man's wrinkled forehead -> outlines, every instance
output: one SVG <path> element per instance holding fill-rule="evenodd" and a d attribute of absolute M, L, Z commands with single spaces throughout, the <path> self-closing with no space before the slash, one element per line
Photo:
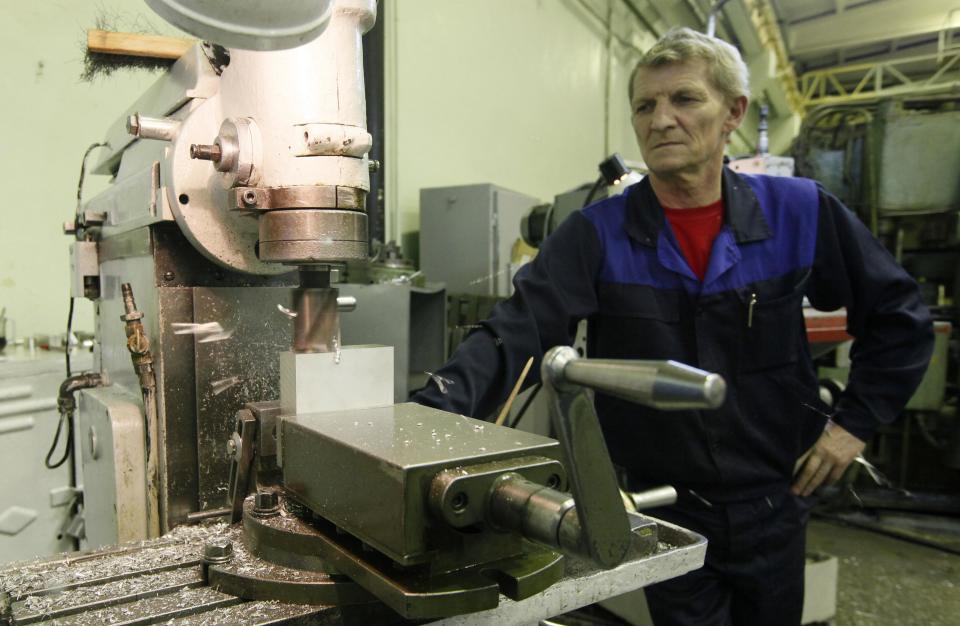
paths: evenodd
<path fill-rule="evenodd" d="M 633 77 L 633 101 L 650 99 L 683 91 L 704 93 L 709 92 L 712 86 L 707 72 L 706 63 L 701 60 L 693 60 L 669 63 L 650 67 L 639 67 Z M 663 80 L 665 71 L 672 74 L 669 80 Z"/>

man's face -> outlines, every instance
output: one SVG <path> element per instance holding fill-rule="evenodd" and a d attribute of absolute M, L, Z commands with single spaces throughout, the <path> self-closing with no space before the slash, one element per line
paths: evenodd
<path fill-rule="evenodd" d="M 634 90 L 631 104 L 633 125 L 645 163 L 653 173 L 662 176 L 683 173 L 696 173 L 720 163 L 728 134 L 739 125 L 747 100 L 741 97 L 733 103 L 728 102 L 709 80 L 706 63 L 702 59 L 650 68 L 641 68 L 634 78 Z"/>

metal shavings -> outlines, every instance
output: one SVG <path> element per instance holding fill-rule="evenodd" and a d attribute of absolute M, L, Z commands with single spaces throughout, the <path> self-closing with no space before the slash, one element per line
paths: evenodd
<path fill-rule="evenodd" d="M 240 383 L 242 379 L 238 376 L 232 376 L 230 377 L 210 382 L 210 384 L 213 395 L 218 395 L 230 388 Z"/>
<path fill-rule="evenodd" d="M 177 617 L 181 615 L 205 610 L 206 607 L 213 608 L 239 603 L 241 599 L 217 591 L 209 587 L 184 588 L 176 592 L 151 598 L 147 598 L 90 612 L 85 612 L 57 619 L 57 625 L 62 626 L 127 623 L 148 617 L 154 620 Z"/>
<path fill-rule="evenodd" d="M 485 282 L 490 281 L 512 270 L 508 267 L 497 272 L 493 273 L 474 279 L 469 282 L 470 285 L 478 285 Z"/>
<path fill-rule="evenodd" d="M 224 330 L 218 322 L 209 322 L 207 323 L 172 323 L 171 325 L 174 329 L 174 334 L 178 335 L 189 334 L 195 335 L 199 334 L 203 335 L 223 332 Z"/>
<path fill-rule="evenodd" d="M 323 609 L 317 606 L 294 604 L 288 604 L 275 601 L 257 601 L 217 609 L 200 614 L 182 617 L 167 622 L 167 626 L 234 626 L 239 623 L 254 623 L 267 622 L 271 623 L 282 618 L 292 618 L 308 615 Z"/>
<path fill-rule="evenodd" d="M 0 573 L 0 590 L 8 592 L 15 602 L 35 592 L 76 586 L 111 577 L 132 574 L 162 567 L 169 569 L 199 558 L 203 543 L 209 538 L 223 533 L 228 526 L 219 523 L 205 526 L 181 526 L 159 539 L 123 544 L 115 549 L 97 553 L 64 556 L 63 560 L 34 562 L 26 561 L 7 565 Z"/>
<path fill-rule="evenodd" d="M 879 486 L 895 489 L 901 491 L 905 494 L 910 494 L 905 490 L 899 489 L 877 468 L 871 463 L 861 454 L 854 459 L 854 461 L 864 467 L 871 479 Z"/>
<path fill-rule="evenodd" d="M 428 375 L 432 381 L 436 384 L 439 390 L 443 394 L 447 394 L 448 390 L 447 386 L 455 384 L 455 381 L 444 377 L 429 371 L 425 371 L 424 374 Z"/>
<path fill-rule="evenodd" d="M 289 318 L 293 319 L 297 317 L 298 313 L 280 304 L 277 304 L 278 311 Z"/>
<path fill-rule="evenodd" d="M 233 334 L 233 330 L 228 330 L 218 333 L 214 333 L 206 336 L 198 340 L 198 343 L 206 343 L 222 341 L 230 338 Z"/>
<path fill-rule="evenodd" d="M 422 275 L 422 271 L 418 270 L 418 271 L 408 274 L 403 275 L 393 278 L 388 281 L 391 284 L 408 284 L 412 282 L 416 278 Z"/>
<path fill-rule="evenodd" d="M 172 323 L 171 325 L 174 329 L 174 334 L 179 335 L 188 334 L 198 336 L 198 343 L 207 343 L 221 341 L 228 339 L 232 336 L 234 330 L 225 330 L 219 322 L 209 322 L 205 323 Z"/>
<path fill-rule="evenodd" d="M 36 615 L 45 615 L 55 611 L 59 612 L 75 607 L 80 607 L 97 603 L 103 603 L 120 598 L 146 594 L 185 585 L 199 585 L 202 581 L 199 568 L 195 566 L 121 579 L 100 585 L 79 587 L 56 594 L 29 596 L 22 605 L 29 613 Z M 18 612 L 16 617 L 22 621 L 28 616 Z"/>

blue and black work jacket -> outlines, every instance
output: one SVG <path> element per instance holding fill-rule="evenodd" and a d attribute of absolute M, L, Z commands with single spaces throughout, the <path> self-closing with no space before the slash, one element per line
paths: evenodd
<path fill-rule="evenodd" d="M 716 410 L 659 411 L 598 394 L 596 406 L 611 457 L 638 484 L 672 484 L 721 502 L 771 494 L 789 485 L 797 458 L 821 435 L 828 415 L 821 402 L 802 312 L 804 296 L 817 310 L 847 309 L 848 332 L 855 338 L 849 382 L 831 419 L 856 436 L 867 441 L 879 424 L 894 421 L 922 378 L 933 347 L 932 323 L 916 284 L 849 209 L 808 179 L 741 175 L 724 168 L 722 183 L 725 219 L 713 246 L 704 280 L 700 282 L 686 262 L 648 179 L 568 217 L 544 243 L 537 257 L 516 274 L 514 295 L 496 306 L 491 316 L 465 340 L 439 374 L 452 381 L 444 393 L 432 382 L 412 398 L 417 402 L 477 418 L 488 416 L 505 400 L 530 356 L 536 359 L 528 384 L 537 381 L 541 356 L 552 346 L 572 343 L 579 320 L 588 319 L 588 356 L 601 358 L 674 359 L 724 376 L 729 388 L 724 404 Z"/>

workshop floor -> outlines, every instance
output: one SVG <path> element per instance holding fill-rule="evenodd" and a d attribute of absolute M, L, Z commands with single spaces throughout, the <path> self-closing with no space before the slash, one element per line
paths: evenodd
<path fill-rule="evenodd" d="M 812 520 L 808 528 L 808 550 L 830 554 L 839 558 L 839 576 L 835 626 L 960 626 L 960 556 L 867 531 L 820 520 Z"/>

